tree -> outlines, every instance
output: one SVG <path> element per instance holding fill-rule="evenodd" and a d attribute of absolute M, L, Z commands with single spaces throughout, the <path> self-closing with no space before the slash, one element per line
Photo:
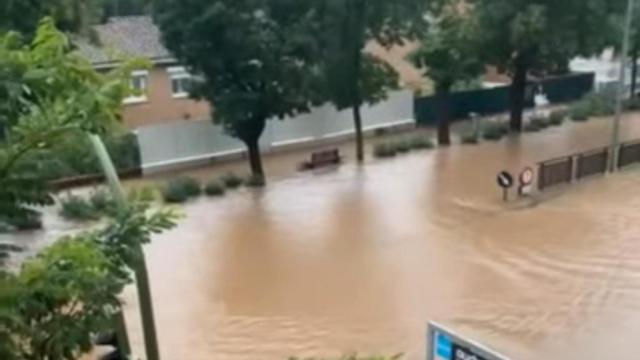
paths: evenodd
<path fill-rule="evenodd" d="M 128 79 L 132 68 L 147 65 L 144 61 L 133 60 L 106 74 L 98 74 L 87 61 L 73 54 L 67 37 L 56 29 L 51 18 L 42 21 L 32 42 L 25 46 L 13 33 L 0 38 L 0 68 L 9 70 L 0 72 L 0 94 L 5 95 L 7 100 L 0 108 L 0 120 L 6 136 L 0 144 L 0 224 L 9 224 L 19 228 L 35 227 L 39 225 L 38 214 L 30 206 L 51 204 L 53 200 L 46 183 L 32 162 L 25 161 L 28 157 L 51 148 L 61 138 L 73 132 L 103 134 L 112 129 L 119 119 L 123 100 L 130 92 Z"/>
<path fill-rule="evenodd" d="M 102 228 L 61 239 L 32 259 L 26 260 L 19 273 L 15 274 L 0 270 L 0 343 L 0 355 L 6 360 L 75 360 L 92 348 L 92 335 L 111 329 L 114 314 L 122 310 L 118 296 L 124 287 L 133 282 L 131 275 L 139 261 L 136 249 L 150 241 L 152 235 L 174 227 L 175 215 L 164 210 L 150 211 L 148 203 L 134 202 L 122 210 Z"/>
<path fill-rule="evenodd" d="M 431 15 L 431 23 L 427 31 L 419 36 L 420 44 L 418 48 L 410 54 L 411 61 L 419 68 L 423 69 L 424 75 L 430 78 L 435 84 L 435 94 L 437 101 L 438 133 L 438 141 L 440 145 L 450 145 L 450 122 L 451 118 L 450 99 L 451 90 L 454 85 L 471 81 L 476 78 L 482 73 L 484 66 L 477 56 L 478 48 L 477 27 L 473 19 L 459 10 L 454 0 L 443 6 L 437 13 Z"/>
<path fill-rule="evenodd" d="M 147 14 L 151 12 L 151 0 L 103 0 L 103 15 L 105 19 L 110 17 L 117 16 L 123 16 L 142 15 Z"/>
<path fill-rule="evenodd" d="M 9 31 L 16 31 L 29 37 L 34 34 L 40 20 L 44 17 L 52 17 L 60 29 L 66 32 L 74 32 L 86 35 L 91 34 L 91 26 L 99 22 L 102 17 L 102 0 L 4 0 L 0 6 L 0 34 Z"/>
<path fill-rule="evenodd" d="M 222 125 L 228 134 L 242 141 L 247 147 L 252 175 L 264 177 L 259 141 L 269 119 L 290 116 L 309 111 L 317 95 L 314 84 L 317 80 L 317 43 L 314 32 L 313 0 L 160 0 L 156 3 L 155 15 L 166 45 L 179 60 L 201 79 L 194 86 L 192 96 L 209 101 L 213 108 L 212 118 L 215 123 Z"/>
<path fill-rule="evenodd" d="M 612 15 L 622 12 L 624 7 L 621 0 L 573 0 L 563 1 L 541 0 L 469 0 L 471 10 L 477 17 L 480 26 L 479 33 L 483 36 L 482 57 L 488 65 L 496 66 L 498 70 L 512 76 L 511 93 L 511 117 L 510 126 L 513 131 L 521 131 L 527 84 L 528 74 L 544 75 L 568 71 L 568 61 L 577 56 L 589 56 L 599 53 L 606 47 L 612 45 L 609 41 L 611 32 L 615 31 L 611 19 Z"/>
<path fill-rule="evenodd" d="M 360 107 L 366 103 L 372 104 L 385 99 L 387 93 L 398 86 L 398 75 L 389 64 L 363 52 L 368 42 L 376 41 L 387 47 L 401 43 L 412 36 L 417 24 L 423 22 L 427 1 L 421 0 L 326 0 L 319 3 L 319 14 L 323 17 L 325 40 L 326 90 L 328 99 L 340 110 L 352 108 L 356 138 L 356 155 L 359 162 L 364 161 L 364 144 Z"/>

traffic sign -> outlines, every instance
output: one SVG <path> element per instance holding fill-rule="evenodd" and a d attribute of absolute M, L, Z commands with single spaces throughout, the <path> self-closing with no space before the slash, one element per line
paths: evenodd
<path fill-rule="evenodd" d="M 529 167 L 527 167 L 521 172 L 519 180 L 520 179 L 521 186 L 527 186 L 532 184 L 534 177 L 534 172 L 533 168 Z"/>
<path fill-rule="evenodd" d="M 513 186 L 514 180 L 513 182 L 513 177 L 510 173 L 506 171 L 503 171 L 499 173 L 497 177 L 497 181 L 499 186 L 505 189 L 511 188 Z"/>
<path fill-rule="evenodd" d="M 427 360 L 509 360 L 505 356 L 501 355 L 494 351 L 473 341 L 466 339 L 450 330 L 449 330 L 438 324 L 430 322 L 428 326 L 429 346 Z"/>

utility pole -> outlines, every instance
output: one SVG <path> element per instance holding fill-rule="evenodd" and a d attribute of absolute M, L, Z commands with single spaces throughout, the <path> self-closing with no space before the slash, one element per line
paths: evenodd
<path fill-rule="evenodd" d="M 135 250 L 139 262 L 134 269 L 135 273 L 137 290 L 140 303 L 140 310 L 142 322 L 146 355 L 146 360 L 160 360 L 159 350 L 156 331 L 148 274 L 143 250 L 142 246 L 138 246 Z M 96 135 L 89 135 L 92 144 L 95 152 L 99 160 L 113 196 L 116 200 L 118 207 L 122 209 L 126 206 L 126 197 L 113 163 L 100 137 Z M 117 334 L 121 340 L 127 337 L 125 325 L 120 323 L 120 330 Z M 123 320 L 119 320 L 119 322 L 124 322 Z M 124 319 L 122 316 L 119 318 Z"/>
<path fill-rule="evenodd" d="M 611 153 L 609 166 L 610 172 L 615 172 L 618 161 L 618 155 L 620 123 L 623 109 L 623 102 L 626 92 L 626 71 L 629 48 L 630 48 L 630 35 L 635 7 L 635 0 L 628 0 L 627 11 L 626 15 L 622 49 L 618 88 L 616 100 L 616 105 L 610 153 Z"/>

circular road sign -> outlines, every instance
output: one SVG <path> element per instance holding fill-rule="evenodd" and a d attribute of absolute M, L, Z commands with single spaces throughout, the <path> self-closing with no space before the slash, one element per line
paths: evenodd
<path fill-rule="evenodd" d="M 513 177 L 511 174 L 506 171 L 503 171 L 498 174 L 497 178 L 497 182 L 499 186 L 505 189 L 511 188 L 513 185 Z"/>
<path fill-rule="evenodd" d="M 519 178 L 520 180 L 521 185 L 524 186 L 530 185 L 533 181 L 534 177 L 534 172 L 533 168 L 529 167 L 526 167 L 521 173 Z"/>

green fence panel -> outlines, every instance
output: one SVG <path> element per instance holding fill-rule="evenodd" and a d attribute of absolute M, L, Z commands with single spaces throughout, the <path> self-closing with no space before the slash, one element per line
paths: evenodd
<path fill-rule="evenodd" d="M 510 86 L 504 86 L 493 88 L 453 93 L 450 97 L 450 106 L 454 121 L 468 118 L 470 113 L 476 113 L 480 115 L 487 115 L 500 113 L 508 111 L 510 100 Z M 526 107 L 533 107 L 533 96 L 534 90 L 540 85 L 551 103 L 563 103 L 577 100 L 593 90 L 595 74 L 591 73 L 580 73 L 548 78 L 538 82 L 531 82 L 527 90 Z M 421 125 L 435 125 L 437 121 L 435 96 L 414 98 L 414 110 L 417 123 Z"/>

